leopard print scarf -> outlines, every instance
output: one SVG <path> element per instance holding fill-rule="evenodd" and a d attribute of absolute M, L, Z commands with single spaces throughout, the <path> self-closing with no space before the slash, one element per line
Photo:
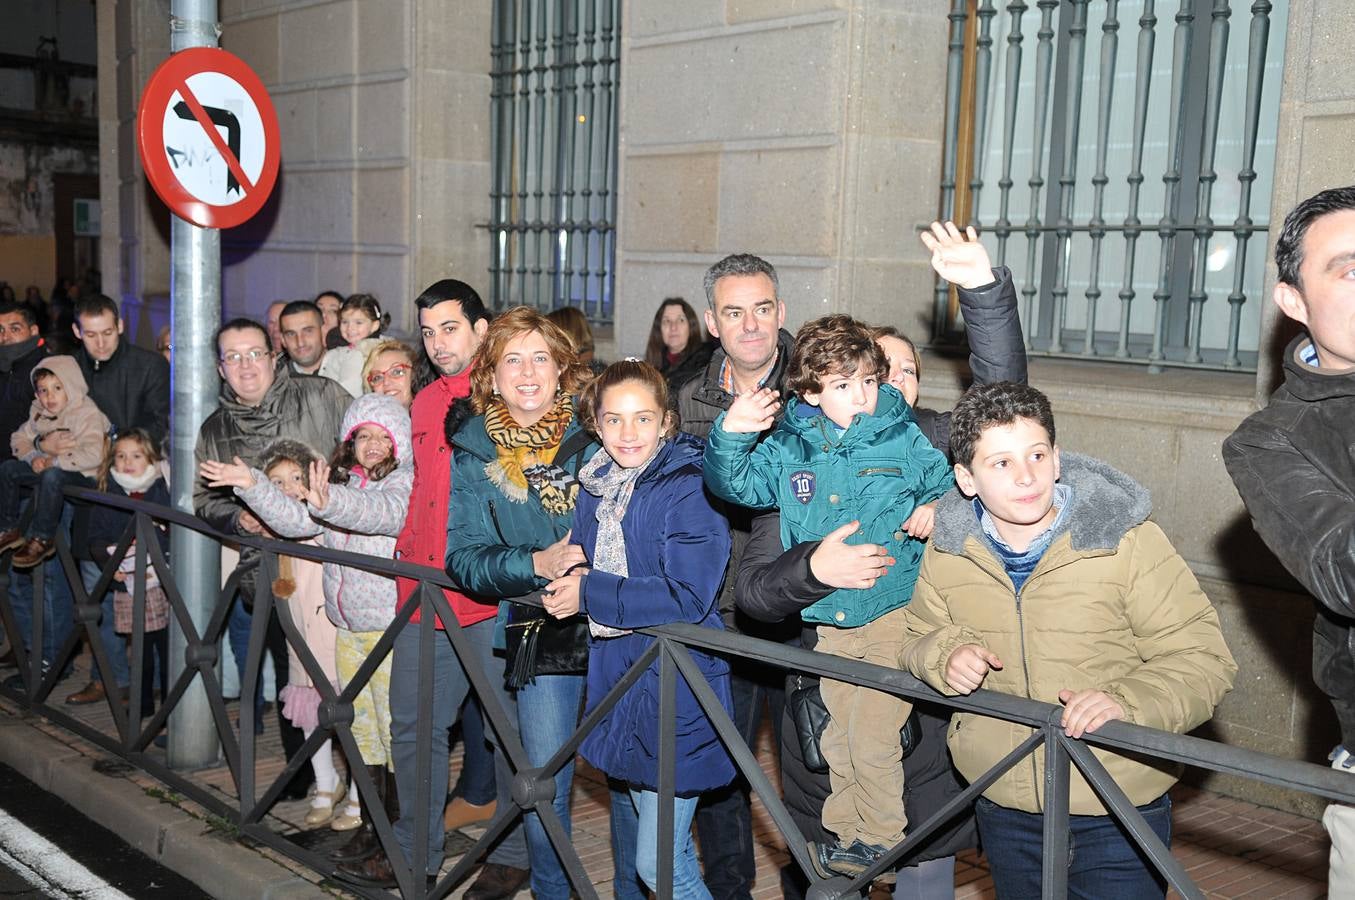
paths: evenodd
<path fill-rule="evenodd" d="M 496 459 L 485 466 L 488 479 L 513 502 L 525 503 L 533 490 L 546 513 L 555 516 L 567 515 L 573 510 L 580 486 L 575 476 L 553 463 L 564 435 L 573 419 L 574 407 L 572 397 L 562 396 L 545 416 L 534 425 L 523 427 L 514 420 L 500 399 L 492 400 L 484 414 L 486 431 L 496 448 Z"/>

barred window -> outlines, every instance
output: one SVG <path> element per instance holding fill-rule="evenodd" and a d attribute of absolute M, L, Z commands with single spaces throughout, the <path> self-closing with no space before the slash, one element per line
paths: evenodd
<path fill-rule="evenodd" d="M 1260 329 L 1260 313 L 1287 6 L 1258 0 L 1013 0 L 953 0 L 943 214 L 976 222 L 995 261 L 1012 267 L 1020 295 L 1022 320 L 1031 354 L 1231 370 L 1255 370 Z M 937 322 L 955 322 L 943 285 L 937 296 Z"/>
<path fill-rule="evenodd" d="M 594 324 L 612 321 L 615 245 L 617 109 L 619 62 L 619 0 L 495 0 L 493 12 L 491 123 L 493 158 L 490 229 L 492 302 L 498 309 L 523 303 L 547 311 L 564 306 L 578 306 Z"/>

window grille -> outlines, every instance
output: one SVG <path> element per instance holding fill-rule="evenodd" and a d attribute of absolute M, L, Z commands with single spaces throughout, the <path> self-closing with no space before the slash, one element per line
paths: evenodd
<path fill-rule="evenodd" d="M 952 0 L 942 215 L 976 223 L 995 261 L 1012 267 L 1020 295 L 1023 325 L 1031 354 L 1231 370 L 1255 370 L 1284 41 L 1288 4 L 1250 0 Z M 956 320 L 944 285 L 938 285 L 936 313 L 943 330 Z"/>
<path fill-rule="evenodd" d="M 490 229 L 492 302 L 499 309 L 523 303 L 547 311 L 564 306 L 578 306 L 595 324 L 612 321 L 615 243 L 617 106 L 619 63 L 619 0 L 495 0 L 493 10 L 491 121 L 493 156 Z"/>

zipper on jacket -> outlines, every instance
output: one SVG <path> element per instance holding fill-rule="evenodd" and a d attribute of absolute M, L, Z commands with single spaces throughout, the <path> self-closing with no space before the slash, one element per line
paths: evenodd
<path fill-rule="evenodd" d="M 881 474 L 902 475 L 902 470 L 898 467 L 887 466 L 885 467 L 872 467 L 864 469 L 858 472 L 858 477 L 862 477 Z"/>
<path fill-rule="evenodd" d="M 511 546 L 503 532 L 498 518 L 494 501 L 491 499 L 487 501 L 488 505 L 488 510 L 493 524 L 502 544 L 506 546 Z"/>
<path fill-rule="evenodd" d="M 1025 693 L 1027 698 L 1031 698 L 1031 683 L 1026 646 L 1023 612 L 1021 598 L 1024 587 L 1029 581 L 1029 575 L 1027 580 L 1015 595 L 1018 624 L 1019 641 L 1021 649 L 1021 659 L 1025 683 Z M 1032 752 L 1029 757 L 1032 767 L 1033 785 L 1037 809 L 1043 813 L 1043 800 L 1040 789 L 1041 781 L 1035 753 Z"/>

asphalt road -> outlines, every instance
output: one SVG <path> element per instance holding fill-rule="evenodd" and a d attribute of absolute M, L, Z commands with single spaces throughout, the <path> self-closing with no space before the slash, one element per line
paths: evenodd
<path fill-rule="evenodd" d="M 78 898 L 82 900 L 118 900 L 148 898 L 191 900 L 210 897 L 196 886 L 123 842 L 116 834 L 87 819 L 62 800 L 42 790 L 8 767 L 0 765 L 0 898 Z"/>

